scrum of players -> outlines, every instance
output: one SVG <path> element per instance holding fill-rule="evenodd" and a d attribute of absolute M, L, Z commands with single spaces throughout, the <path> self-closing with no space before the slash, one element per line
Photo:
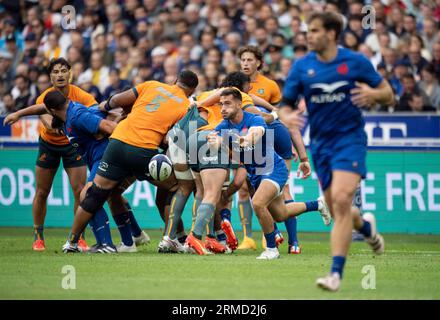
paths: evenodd
<path fill-rule="evenodd" d="M 71 65 L 61 57 L 50 62 L 49 71 L 53 87 L 45 91 L 37 100 L 37 104 L 8 115 L 4 124 L 12 124 L 22 117 L 39 114 L 46 129 L 40 140 L 49 146 L 48 154 L 58 152 L 63 145 L 51 144 L 48 136 L 63 137 L 86 164 L 90 172 L 78 195 L 73 224 L 62 252 L 121 253 L 137 252 L 137 246 L 150 242 L 149 236 L 139 227 L 129 204 L 122 194 L 136 180 L 146 180 L 157 187 L 156 205 L 165 225 L 163 237 L 158 245 L 158 252 L 195 253 L 199 255 L 231 253 L 235 250 L 257 249 L 252 234 L 252 208 L 263 230 L 263 251 L 256 259 L 270 260 L 280 257 L 278 246 L 285 240 L 275 223 L 285 222 L 289 239 L 288 254 L 297 254 L 301 252 L 296 233 L 298 216 L 305 213 L 320 214 L 325 225 L 331 224 L 331 216 L 323 197 L 305 202 L 294 202 L 288 188 L 291 160 L 300 160 L 297 175 L 305 179 L 311 175 L 311 169 L 300 131 L 302 120 L 298 118 L 297 125 L 287 129 L 278 118 L 277 105 L 281 100 L 281 93 L 276 83 L 259 73 L 263 60 L 259 48 L 247 46 L 238 51 L 242 71 L 228 74 L 218 88 L 192 97 L 198 83 L 197 75 L 187 70 L 181 71 L 174 86 L 150 80 L 113 96 L 99 104 L 86 92 L 69 83 Z M 148 172 L 149 161 L 159 153 L 167 154 L 173 166 L 173 173 L 164 181 L 154 180 Z M 239 211 L 245 237 L 239 242 L 231 222 L 232 195 L 240 194 Z M 106 211 L 102 208 L 107 201 L 122 240 L 116 247 L 113 243 Z M 45 250 L 42 234 L 45 212 L 45 206 L 43 220 L 35 229 L 34 250 Z M 182 221 L 182 214 L 186 205 L 192 205 L 192 224 L 186 231 Z M 84 239 L 84 230 L 89 224 L 97 243 L 89 248 Z M 187 203 L 192 194 L 194 199 L 192 204 Z"/>

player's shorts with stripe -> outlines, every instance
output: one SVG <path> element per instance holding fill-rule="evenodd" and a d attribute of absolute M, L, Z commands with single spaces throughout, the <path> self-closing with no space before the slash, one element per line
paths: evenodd
<path fill-rule="evenodd" d="M 278 119 L 268 125 L 268 130 L 273 130 L 274 144 L 274 148 L 276 152 L 279 156 L 285 160 L 289 160 L 293 158 L 292 147 L 292 143 L 291 136 L 289 131 Z"/>
<path fill-rule="evenodd" d="M 134 175 L 137 180 L 152 180 L 150 175 L 148 166 L 151 158 L 158 154 L 158 149 L 149 149 L 133 146 L 112 138 L 110 140 L 97 170 L 97 174 L 108 179 L 119 182 L 126 178 Z"/>
<path fill-rule="evenodd" d="M 271 171 L 264 174 L 258 174 L 258 169 L 257 171 L 253 171 L 248 175 L 251 183 L 251 184 L 256 192 L 257 190 L 263 180 L 267 180 L 274 184 L 278 191 L 277 195 L 281 195 L 284 187 L 289 177 L 289 172 L 284 162 L 280 159 L 278 162 L 277 160 Z"/>
<path fill-rule="evenodd" d="M 335 170 L 347 171 L 356 173 L 365 179 L 366 173 L 367 136 L 363 130 L 358 130 L 358 131 L 340 134 L 335 135 L 326 139 L 322 139 L 318 141 L 312 141 L 311 146 L 311 150 L 314 166 L 320 182 L 322 190 L 326 190 L 330 186 L 332 178 L 332 172 Z"/>
<path fill-rule="evenodd" d="M 85 166 L 82 156 L 78 153 L 77 149 L 70 144 L 64 145 L 55 145 L 47 142 L 40 137 L 39 140 L 39 147 L 37 160 L 36 165 L 42 168 L 49 169 L 56 169 L 60 166 L 60 161 L 62 158 L 64 168 L 71 168 Z"/>

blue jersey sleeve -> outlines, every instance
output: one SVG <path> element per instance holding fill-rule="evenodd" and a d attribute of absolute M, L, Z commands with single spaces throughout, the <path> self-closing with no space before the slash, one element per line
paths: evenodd
<path fill-rule="evenodd" d="M 228 129 L 229 128 L 228 123 L 226 120 L 224 120 L 213 130 L 217 132 L 219 132 L 217 133 L 221 136 L 222 134 L 222 130 Z"/>
<path fill-rule="evenodd" d="M 300 59 L 295 61 L 289 72 L 284 85 L 282 96 L 283 96 L 282 100 L 282 104 L 287 104 L 295 108 L 295 106 L 300 94 L 302 94 L 302 85 L 300 81 L 300 71 L 299 62 L 304 59 Z"/>
<path fill-rule="evenodd" d="M 95 134 L 98 133 L 99 129 L 99 125 L 102 119 L 102 118 L 94 114 L 88 110 L 84 107 L 80 106 L 76 106 L 75 114 L 76 113 L 72 123 L 73 126 L 82 131 L 84 131 L 91 134 Z"/>
<path fill-rule="evenodd" d="M 357 54 L 358 58 L 358 80 L 365 83 L 374 88 L 378 86 L 383 80 L 382 76 L 375 70 L 372 64 L 368 58 L 361 54 Z"/>
<path fill-rule="evenodd" d="M 252 119 L 250 123 L 249 127 L 264 127 L 262 128 L 267 129 L 267 126 L 262 116 L 258 115 L 255 115 Z"/>

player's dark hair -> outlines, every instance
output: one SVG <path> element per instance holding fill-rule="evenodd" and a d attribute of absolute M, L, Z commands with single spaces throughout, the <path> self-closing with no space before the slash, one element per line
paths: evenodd
<path fill-rule="evenodd" d="M 263 52 L 256 46 L 248 45 L 240 48 L 239 49 L 237 53 L 238 58 L 241 59 L 241 57 L 244 53 L 249 52 L 253 54 L 257 60 L 261 62 L 259 67 L 258 68 L 259 71 L 263 66 L 264 59 Z"/>
<path fill-rule="evenodd" d="M 56 90 L 50 92 L 46 94 L 43 101 L 45 105 L 48 109 L 52 109 L 57 110 L 61 109 L 65 104 L 67 100 L 62 93 Z"/>
<path fill-rule="evenodd" d="M 68 61 L 64 58 L 60 57 L 61 58 L 52 59 L 49 64 L 48 68 L 48 72 L 51 73 L 55 66 L 59 64 L 68 68 L 69 71 L 71 68 L 71 66 Z"/>
<path fill-rule="evenodd" d="M 178 83 L 189 89 L 195 89 L 198 85 L 198 79 L 197 75 L 193 72 L 189 70 L 182 70 L 178 76 L 177 83 Z"/>
<path fill-rule="evenodd" d="M 250 77 L 247 75 L 240 71 L 235 71 L 237 72 L 232 72 L 226 75 L 221 84 L 220 87 L 235 87 L 241 91 L 243 91 L 245 83 L 250 82 Z"/>
<path fill-rule="evenodd" d="M 314 12 L 310 17 L 308 21 L 309 25 L 313 20 L 319 19 L 322 23 L 323 27 L 326 31 L 334 30 L 336 35 L 336 39 L 337 41 L 343 29 L 343 21 L 340 14 L 339 14 L 332 12 Z"/>
<path fill-rule="evenodd" d="M 242 102 L 242 97 L 241 92 L 236 89 L 232 88 L 228 88 L 226 89 L 225 89 L 221 92 L 220 97 L 232 95 L 235 100 Z"/>

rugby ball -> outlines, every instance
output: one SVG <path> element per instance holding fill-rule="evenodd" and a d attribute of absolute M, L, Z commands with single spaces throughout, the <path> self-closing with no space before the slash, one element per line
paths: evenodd
<path fill-rule="evenodd" d="M 157 154 L 150 160 L 149 165 L 149 171 L 150 175 L 154 180 L 161 181 L 168 179 L 172 172 L 172 164 L 170 160 L 166 155 L 162 154 Z"/>

